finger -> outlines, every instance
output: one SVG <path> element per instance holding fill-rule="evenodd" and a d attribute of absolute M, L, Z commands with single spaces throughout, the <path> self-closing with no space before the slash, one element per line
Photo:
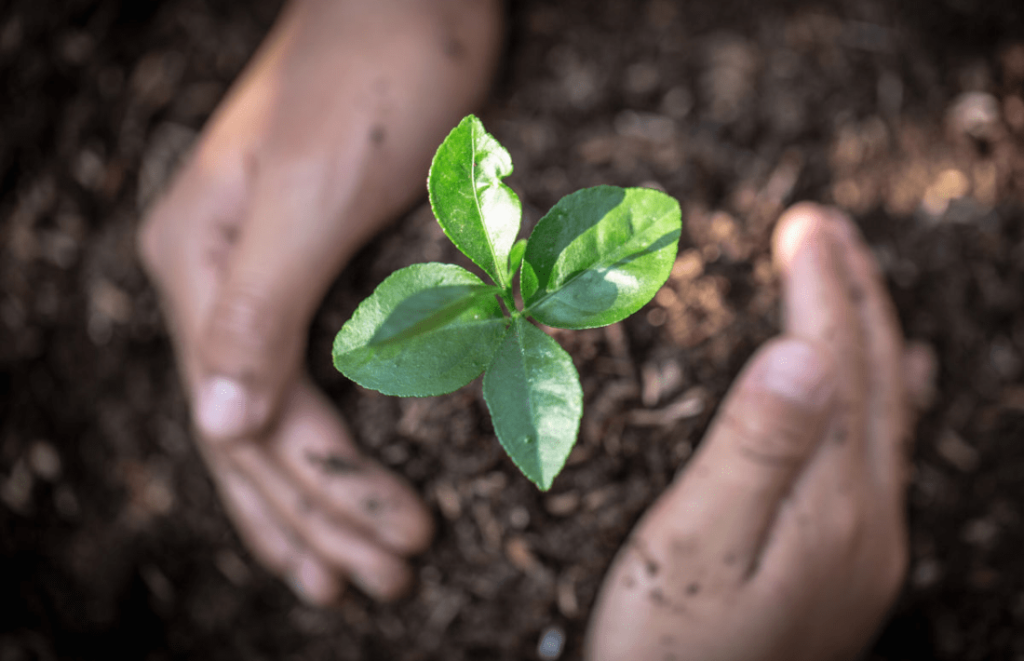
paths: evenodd
<path fill-rule="evenodd" d="M 381 546 L 372 542 L 350 523 L 343 520 L 330 517 L 302 491 L 296 487 L 260 449 L 249 444 L 233 446 L 229 451 L 230 461 L 249 478 L 277 516 L 296 532 L 300 539 L 322 559 L 339 570 L 371 597 L 383 601 L 389 601 L 400 597 L 411 583 L 411 572 L 402 560 Z"/>
<path fill-rule="evenodd" d="M 174 331 L 173 337 L 181 349 L 194 346 L 219 288 L 219 272 L 224 266 L 233 233 L 244 209 L 245 177 L 240 160 L 210 153 L 210 149 L 200 149 L 189 161 L 173 182 L 167 193 L 156 203 L 141 225 L 137 237 L 137 247 L 142 264 L 161 295 L 161 301 Z"/>
<path fill-rule="evenodd" d="M 823 460 L 828 474 L 825 479 L 844 484 L 860 479 L 867 466 L 864 432 L 868 364 L 866 359 L 865 342 L 860 319 L 851 301 L 851 291 L 842 259 L 838 256 L 827 212 L 815 204 L 800 204 L 787 211 L 780 220 L 773 237 L 773 250 L 777 264 L 782 272 L 784 325 L 787 334 L 805 339 L 828 352 L 833 360 L 839 380 L 838 395 L 840 412 L 830 432 L 832 441 Z"/>
<path fill-rule="evenodd" d="M 340 595 L 343 585 L 334 571 L 294 537 L 269 508 L 259 492 L 241 475 L 224 467 L 212 468 L 224 506 L 235 527 L 246 546 L 258 561 L 270 571 L 285 579 L 296 594 L 307 604 L 322 606 L 335 602 Z"/>
<path fill-rule="evenodd" d="M 142 263 L 161 295 L 187 387 L 194 393 L 198 368 L 194 348 L 204 319 L 211 308 L 219 285 L 220 274 L 231 248 L 230 238 L 239 221 L 245 194 L 244 168 L 228 156 L 238 151 L 211 149 L 207 143 L 190 160 L 143 222 L 136 242 Z M 256 560 L 270 571 L 282 577 L 302 600 L 313 605 L 326 605 L 336 600 L 344 587 L 335 571 L 298 540 L 269 508 L 266 502 L 244 477 L 215 459 L 200 434 L 198 447 L 210 470 L 226 510 L 241 538 Z"/>
<path fill-rule="evenodd" d="M 910 433 L 910 406 L 904 386 L 904 357 L 903 334 L 893 305 L 874 259 L 856 227 L 848 217 L 834 210 L 830 212 L 829 228 L 836 239 L 849 281 L 851 299 L 865 339 L 866 377 L 866 396 L 865 423 L 867 456 L 874 476 L 888 494 L 902 494 L 906 481 L 908 437 Z M 900 496 L 895 502 L 903 502 Z"/>
<path fill-rule="evenodd" d="M 779 338 L 768 343 L 754 356 L 740 375 L 721 407 L 697 453 L 681 479 L 680 493 L 668 496 L 666 508 L 673 508 L 672 501 L 677 501 L 678 515 L 685 514 L 686 526 L 702 532 L 709 556 L 719 558 L 731 557 L 735 575 L 744 576 L 752 570 L 767 531 L 772 523 L 778 503 L 788 492 L 795 478 L 821 439 L 833 408 L 837 381 L 830 356 L 801 339 Z"/>
<path fill-rule="evenodd" d="M 226 440 L 258 433 L 279 409 L 281 396 L 297 379 L 304 350 L 309 320 L 344 259 L 364 239 L 369 215 L 364 209 L 346 207 L 343 219 L 336 216 L 344 200 L 353 196 L 370 138 L 353 128 L 351 142 L 334 145 L 335 159 L 268 151 L 251 164 L 252 194 L 219 290 L 199 339 L 198 353 L 202 366 L 201 382 L 196 400 L 197 422 L 209 439 Z M 294 143 L 304 144 L 298 136 Z"/>
<path fill-rule="evenodd" d="M 265 447 L 270 457 L 328 513 L 350 522 L 366 534 L 395 553 L 406 555 L 420 552 L 428 546 L 433 534 L 433 522 L 429 513 L 412 490 L 394 475 L 358 453 L 344 424 L 331 405 L 313 385 L 305 381 L 296 389 L 288 406 L 294 421 L 271 438 Z"/>

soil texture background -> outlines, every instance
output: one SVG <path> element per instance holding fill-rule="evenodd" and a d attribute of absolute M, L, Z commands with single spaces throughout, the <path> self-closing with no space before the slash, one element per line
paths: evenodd
<path fill-rule="evenodd" d="M 554 627 L 566 635 L 562 659 L 578 659 L 587 619 L 603 575 L 632 526 L 690 456 L 733 377 L 756 348 L 779 330 L 778 289 L 767 243 L 774 223 L 787 204 L 804 199 L 836 204 L 857 219 L 884 271 L 908 337 L 931 343 L 941 364 L 931 406 L 919 425 L 910 493 L 912 561 L 904 592 L 869 659 L 1024 659 L 1024 4 L 960 0 L 798 2 L 794 1 L 524 0 L 510 3 L 505 61 L 481 119 L 512 154 L 516 169 L 508 181 L 524 201 L 525 232 L 564 194 L 601 183 L 660 187 L 682 202 L 685 232 L 668 285 L 639 314 L 610 328 L 557 335 L 582 374 L 586 410 L 578 446 L 550 493 L 540 493 L 517 472 L 495 440 L 478 383 L 446 397 L 402 400 L 359 389 L 334 372 L 328 353 L 334 332 L 392 269 L 422 261 L 456 261 L 456 253 L 423 205 L 365 248 L 342 273 L 311 328 L 309 358 L 313 375 L 338 403 L 366 451 L 413 482 L 433 509 L 439 532 L 431 549 L 415 561 L 419 583 L 409 599 L 383 607 L 350 590 L 335 610 L 309 609 L 253 562 L 230 527 L 189 437 L 188 414 L 157 300 L 133 253 L 138 220 L 275 19 L 278 2 L 77 0 L 7 3 L 0 15 L 0 429 L 0 660 L 132 658 L 418 660 L 535 659 L 540 636 Z"/>

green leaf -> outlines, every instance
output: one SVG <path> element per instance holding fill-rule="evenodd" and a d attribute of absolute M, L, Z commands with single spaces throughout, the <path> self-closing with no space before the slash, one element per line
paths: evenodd
<path fill-rule="evenodd" d="M 668 278 L 677 253 L 681 226 L 681 212 L 677 200 L 663 193 L 649 189 L 600 186 L 574 192 L 561 199 L 538 223 L 529 239 L 521 275 L 521 287 L 527 314 L 549 326 L 574 329 L 599 327 L 622 320 L 638 310 L 651 299 Z"/>
<path fill-rule="evenodd" d="M 521 204 L 515 193 L 501 181 L 513 171 L 510 154 L 485 129 L 478 118 L 470 114 L 452 130 L 435 154 L 428 176 L 429 199 L 435 216 L 445 233 L 459 249 L 493 279 L 503 290 L 508 287 L 507 271 L 509 254 L 520 228 Z"/>
<path fill-rule="evenodd" d="M 521 239 L 512 246 L 509 258 L 508 282 L 511 282 L 524 257 L 527 244 L 527 239 Z"/>
<path fill-rule="evenodd" d="M 381 283 L 369 298 L 363 301 L 336 336 L 333 349 L 334 364 L 345 376 L 363 386 L 386 394 L 404 396 L 429 396 L 451 392 L 465 385 L 479 375 L 490 362 L 505 334 L 508 323 L 495 297 L 501 290 L 484 283 L 475 275 L 455 265 L 428 263 L 414 265 L 395 272 Z"/>
<path fill-rule="evenodd" d="M 527 478 L 546 491 L 561 470 L 577 438 L 583 406 L 583 396 L 578 374 L 569 355 L 550 337 L 522 317 L 517 316 L 483 377 L 483 392 L 499 440 L 510 457 Z"/>

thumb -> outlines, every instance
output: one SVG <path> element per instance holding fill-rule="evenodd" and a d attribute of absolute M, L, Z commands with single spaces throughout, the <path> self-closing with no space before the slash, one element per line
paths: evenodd
<path fill-rule="evenodd" d="M 217 295 L 199 339 L 200 379 L 194 401 L 195 421 L 203 433 L 212 440 L 225 440 L 258 432 L 275 416 L 283 394 L 299 375 L 305 349 L 309 321 L 341 261 L 337 248 L 339 242 L 333 216 L 315 213 L 317 196 L 297 194 L 276 182 L 269 191 L 257 181 L 249 212 L 243 221 Z"/>
<path fill-rule="evenodd" d="M 699 450 L 680 480 L 677 497 L 689 503 L 690 525 L 694 530 L 715 531 L 706 538 L 723 556 L 730 555 L 735 559 L 734 568 L 746 573 L 758 555 L 777 508 L 823 436 L 834 407 L 837 382 L 834 366 L 827 353 L 802 340 L 783 336 L 769 342 L 760 349 L 737 379 L 722 405 Z"/>

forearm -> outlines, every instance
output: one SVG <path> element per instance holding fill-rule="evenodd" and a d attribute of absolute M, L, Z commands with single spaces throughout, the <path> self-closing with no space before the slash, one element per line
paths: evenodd
<path fill-rule="evenodd" d="M 307 181 L 309 176 L 328 178 L 320 188 L 323 208 L 336 210 L 346 228 L 345 242 L 352 252 L 395 215 L 425 193 L 425 177 L 434 150 L 460 118 L 482 103 L 501 49 L 501 6 L 498 0 L 295 0 L 283 16 L 273 39 L 317 44 L 315 48 L 289 48 L 280 66 L 291 75 L 325 77 L 318 84 L 300 80 L 281 80 L 282 85 L 301 91 L 284 95 L 303 99 L 310 107 L 303 109 L 292 108 L 288 111 L 309 115 L 308 121 L 289 122 L 292 132 L 274 131 L 275 144 L 267 148 L 295 154 L 298 145 L 309 144 L 304 153 L 316 153 L 316 143 L 334 145 L 334 152 L 327 168 L 311 164 L 308 171 L 298 165 L 295 175 Z M 317 88 L 318 98 L 309 99 L 311 88 Z"/>
<path fill-rule="evenodd" d="M 349 228 L 358 235 L 358 244 L 426 192 L 425 179 L 432 155 L 445 136 L 464 115 L 476 109 L 484 101 L 502 46 L 501 3 L 497 0 L 433 0 L 429 2 L 390 0 L 391 9 L 376 5 L 371 35 L 365 41 L 364 60 L 371 71 L 369 100 L 362 126 L 370 146 L 359 192 L 351 201 L 356 217 L 365 218 L 366 226 Z M 375 39 L 378 29 L 383 39 Z"/>
<path fill-rule="evenodd" d="M 302 306 L 289 312 L 299 319 L 307 318 L 341 267 L 375 233 L 426 191 L 425 180 L 432 154 L 452 127 L 483 100 L 501 49 L 501 0 L 292 0 L 205 130 L 194 168 L 214 178 L 244 180 L 248 189 L 240 193 L 249 206 L 232 268 L 236 274 L 256 274 L 269 270 L 294 274 L 282 289 L 297 281 L 309 295 Z M 274 251 L 248 250 L 253 246 L 276 246 Z M 304 267 L 292 257 L 304 254 Z"/>

